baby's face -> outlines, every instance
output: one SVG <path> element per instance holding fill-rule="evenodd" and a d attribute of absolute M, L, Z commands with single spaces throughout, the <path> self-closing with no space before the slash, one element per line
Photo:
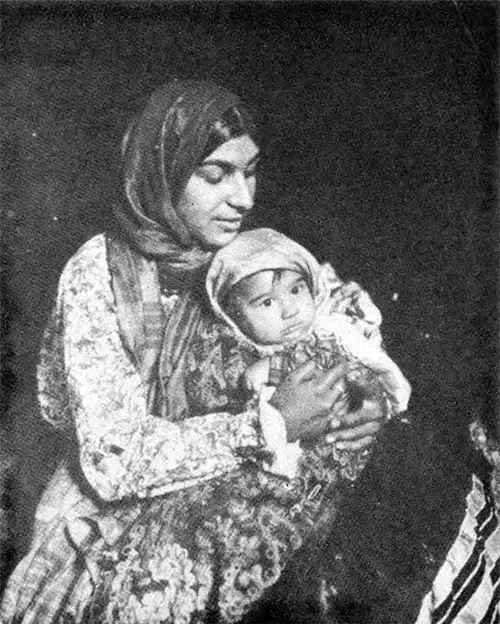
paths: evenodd
<path fill-rule="evenodd" d="M 258 344 L 280 344 L 290 342 L 298 338 L 311 327 L 315 312 L 313 298 L 306 281 L 300 273 L 290 270 L 265 270 L 243 279 L 236 287 L 233 318 L 243 332 Z"/>

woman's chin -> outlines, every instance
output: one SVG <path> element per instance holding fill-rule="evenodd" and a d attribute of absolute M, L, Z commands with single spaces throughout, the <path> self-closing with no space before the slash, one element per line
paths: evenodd
<path fill-rule="evenodd" d="M 234 240 L 239 233 L 239 227 L 238 229 L 221 231 L 216 232 L 212 233 L 204 238 L 203 243 L 208 249 L 217 249 L 221 248 L 225 246 Z"/>

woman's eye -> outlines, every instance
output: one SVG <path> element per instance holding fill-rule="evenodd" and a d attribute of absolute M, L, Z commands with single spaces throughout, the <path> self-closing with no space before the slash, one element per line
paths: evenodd
<path fill-rule="evenodd" d="M 271 307 L 272 303 L 272 299 L 268 298 L 262 301 L 261 305 L 265 307 Z"/>
<path fill-rule="evenodd" d="M 197 173 L 206 181 L 211 184 L 218 184 L 225 178 L 226 172 L 223 168 L 217 165 L 207 165 L 199 168 Z"/>
<path fill-rule="evenodd" d="M 246 178 L 248 178 L 253 177 L 257 175 L 258 167 L 258 162 L 251 164 L 245 171 L 244 174 Z"/>

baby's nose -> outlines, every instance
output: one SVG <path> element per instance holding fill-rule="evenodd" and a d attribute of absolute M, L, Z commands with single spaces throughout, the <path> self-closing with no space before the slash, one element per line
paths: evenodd
<path fill-rule="evenodd" d="M 291 300 L 288 300 L 283 302 L 282 309 L 282 316 L 284 319 L 289 318 L 293 316 L 297 313 L 298 309 L 295 301 Z"/>

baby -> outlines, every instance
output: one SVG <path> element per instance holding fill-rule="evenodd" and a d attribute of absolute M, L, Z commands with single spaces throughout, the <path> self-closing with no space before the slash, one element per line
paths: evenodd
<path fill-rule="evenodd" d="M 313 453 L 305 444 L 287 442 L 286 428 L 281 415 L 269 403 L 276 386 L 291 370 L 313 358 L 320 369 L 327 369 L 344 362 L 347 369 L 343 405 L 345 411 L 357 409 L 365 397 L 383 395 L 390 414 L 399 413 L 406 410 L 410 394 L 410 386 L 398 367 L 382 348 L 379 330 L 380 314 L 366 294 L 351 286 L 351 298 L 329 265 L 320 266 L 307 250 L 294 241 L 271 229 L 256 229 L 241 234 L 231 243 L 216 253 L 207 276 L 207 291 L 215 313 L 226 322 L 241 343 L 260 355 L 258 360 L 244 371 L 245 385 L 258 397 L 261 429 L 273 458 L 266 465 L 267 470 L 292 479 L 307 465 L 322 482 L 326 472 L 341 463 L 344 476 L 355 479 L 365 462 L 366 454 L 344 453 L 330 445 L 315 445 Z"/>

